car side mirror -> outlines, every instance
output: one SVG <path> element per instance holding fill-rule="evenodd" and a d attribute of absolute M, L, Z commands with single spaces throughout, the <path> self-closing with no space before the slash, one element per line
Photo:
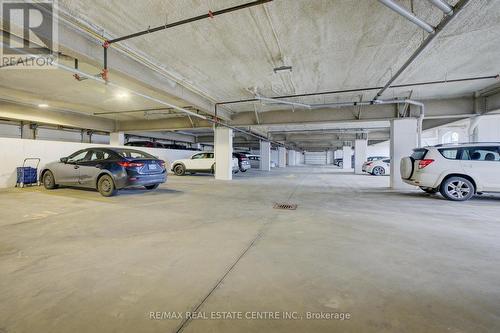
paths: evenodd
<path fill-rule="evenodd" d="M 68 159 L 67 157 L 62 157 L 64 158 L 60 158 L 60 162 L 65 163 L 67 163 Z"/>

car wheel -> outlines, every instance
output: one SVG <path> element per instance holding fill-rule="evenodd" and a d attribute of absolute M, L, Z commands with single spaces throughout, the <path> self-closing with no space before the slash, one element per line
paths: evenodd
<path fill-rule="evenodd" d="M 117 190 L 116 189 L 114 182 L 111 176 L 107 175 L 102 175 L 99 179 L 97 188 L 101 195 L 107 197 L 109 197 L 115 195 Z"/>
<path fill-rule="evenodd" d="M 441 185 L 440 190 L 441 193 L 446 199 L 456 201 L 465 201 L 469 199 L 474 195 L 475 189 L 473 184 L 468 180 L 464 178 L 460 177 L 450 177 L 444 181 Z"/>
<path fill-rule="evenodd" d="M 152 185 L 147 185 L 144 187 L 148 190 L 153 190 L 159 187 L 160 184 L 154 184 Z"/>
<path fill-rule="evenodd" d="M 372 171 L 372 175 L 379 176 L 385 175 L 385 169 L 382 167 L 379 166 L 375 167 Z"/>
<path fill-rule="evenodd" d="M 248 170 L 241 168 L 240 169 L 241 172 L 245 172 Z"/>
<path fill-rule="evenodd" d="M 47 189 L 54 189 L 58 186 L 55 184 L 55 180 L 53 175 L 51 171 L 46 171 L 43 176 L 43 179 L 42 179 L 44 187 Z"/>
<path fill-rule="evenodd" d="M 185 175 L 186 170 L 185 169 L 184 165 L 180 164 L 179 164 L 174 167 L 174 172 L 177 176 L 181 176 Z"/>
<path fill-rule="evenodd" d="M 420 189 L 429 194 L 434 194 L 438 192 L 439 190 L 437 189 L 425 187 L 420 187 Z"/>
<path fill-rule="evenodd" d="M 338 165 L 340 168 L 343 168 L 343 162 L 339 162 Z"/>
<path fill-rule="evenodd" d="M 211 168 L 211 173 L 214 174 L 215 174 L 215 163 L 214 163 Z"/>

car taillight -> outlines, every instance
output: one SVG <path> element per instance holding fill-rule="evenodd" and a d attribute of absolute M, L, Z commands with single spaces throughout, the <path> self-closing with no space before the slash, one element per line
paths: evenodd
<path fill-rule="evenodd" d="M 140 162 L 134 162 L 122 161 L 117 163 L 119 164 L 119 165 L 126 168 L 139 167 L 145 166 L 144 165 L 144 163 Z"/>
<path fill-rule="evenodd" d="M 435 161 L 432 159 L 422 159 L 424 160 L 420 160 L 418 166 L 419 169 L 422 169 L 426 167 Z"/>
<path fill-rule="evenodd" d="M 162 160 L 161 160 L 157 162 L 161 167 L 165 167 L 165 162 Z"/>
<path fill-rule="evenodd" d="M 366 163 L 366 166 L 369 166 L 373 164 L 373 162 L 370 162 Z"/>

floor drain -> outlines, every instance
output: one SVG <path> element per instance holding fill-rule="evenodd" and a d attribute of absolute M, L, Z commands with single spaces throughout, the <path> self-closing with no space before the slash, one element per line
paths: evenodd
<path fill-rule="evenodd" d="M 273 208 L 276 209 L 292 210 L 296 210 L 298 205 L 297 204 L 283 203 L 274 203 Z"/>

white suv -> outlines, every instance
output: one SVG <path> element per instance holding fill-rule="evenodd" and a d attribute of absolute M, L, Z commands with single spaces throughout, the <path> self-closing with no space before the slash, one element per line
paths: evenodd
<path fill-rule="evenodd" d="M 185 175 L 186 171 L 192 174 L 197 173 L 215 173 L 215 157 L 213 152 L 200 152 L 193 155 L 188 159 L 182 159 L 174 161 L 171 169 L 176 175 L 181 176 Z M 237 158 L 232 158 L 233 164 L 233 173 L 237 173 L 239 171 L 238 160 Z"/>
<path fill-rule="evenodd" d="M 410 157 L 406 157 L 401 160 L 401 176 L 404 182 L 413 185 L 418 186 L 427 193 L 435 193 L 439 192 L 446 198 L 450 200 L 461 201 L 467 200 L 476 194 L 484 192 L 500 192 L 500 143 L 471 143 L 469 144 L 449 144 L 415 149 Z"/>

